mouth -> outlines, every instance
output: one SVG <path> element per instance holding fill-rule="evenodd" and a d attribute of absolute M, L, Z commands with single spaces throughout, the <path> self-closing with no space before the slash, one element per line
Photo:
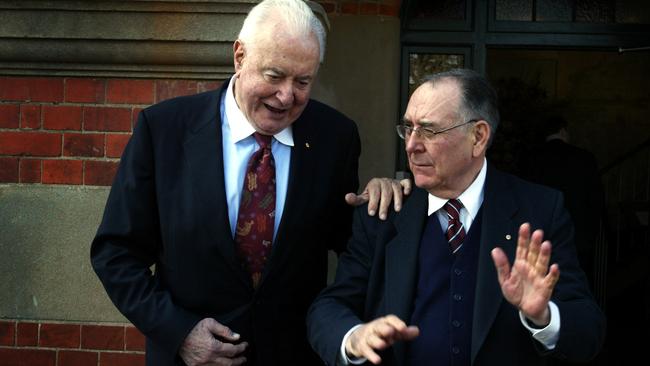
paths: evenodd
<path fill-rule="evenodd" d="M 273 107 L 268 104 L 264 104 L 265 108 L 274 114 L 280 115 L 285 113 L 288 110 Z"/>

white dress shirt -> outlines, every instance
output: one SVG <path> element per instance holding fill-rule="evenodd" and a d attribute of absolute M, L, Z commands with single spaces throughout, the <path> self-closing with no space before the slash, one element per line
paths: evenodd
<path fill-rule="evenodd" d="M 252 134 L 256 131 L 237 105 L 234 95 L 235 76 L 233 76 L 226 91 L 222 96 L 220 103 L 221 107 L 221 122 L 225 186 L 229 220 L 232 235 L 235 236 L 238 213 L 241 197 L 241 193 L 248 161 L 252 154 L 260 148 Z M 287 192 L 289 171 L 291 156 L 291 148 L 294 144 L 291 125 L 273 136 L 271 148 L 275 163 L 276 177 L 276 203 L 274 229 L 274 239 L 275 239 L 282 215 Z"/>

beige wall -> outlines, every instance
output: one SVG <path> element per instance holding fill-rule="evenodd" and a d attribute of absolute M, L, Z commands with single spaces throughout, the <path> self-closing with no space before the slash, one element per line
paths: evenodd
<path fill-rule="evenodd" d="M 394 127 L 397 122 L 399 93 L 399 19 L 391 17 L 363 16 L 331 16 L 332 27 L 328 42 L 328 48 L 325 62 L 320 71 L 319 82 L 313 94 L 314 98 L 321 100 L 335 107 L 356 121 L 359 127 L 362 143 L 362 153 L 360 163 L 360 183 L 362 189 L 371 177 L 382 176 L 392 177 L 394 173 L 396 150 L 396 135 Z"/>

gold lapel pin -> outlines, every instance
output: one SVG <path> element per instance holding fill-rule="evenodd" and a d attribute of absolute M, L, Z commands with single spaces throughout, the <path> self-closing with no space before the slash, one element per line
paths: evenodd
<path fill-rule="evenodd" d="M 512 238 L 510 234 L 508 234 L 505 236 L 506 240 L 511 240 Z"/>
<path fill-rule="evenodd" d="M 305 146 L 306 148 L 310 148 L 310 144 L 307 142 L 306 141 Z"/>

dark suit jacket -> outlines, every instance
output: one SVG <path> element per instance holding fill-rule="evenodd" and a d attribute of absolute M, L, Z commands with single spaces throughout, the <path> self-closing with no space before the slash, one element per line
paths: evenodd
<path fill-rule="evenodd" d="M 471 343 L 471 359 L 473 365 L 539 365 L 546 361 L 540 355 L 546 353 L 562 358 L 584 360 L 594 356 L 600 348 L 604 335 L 604 317 L 589 293 L 583 272 L 579 268 L 573 244 L 573 230 L 560 193 L 499 172 L 488 166 L 482 210 L 482 222 Z M 370 217 L 360 208 L 355 211 L 352 236 L 347 251 L 340 257 L 335 282 L 321 293 L 310 309 L 308 316 L 308 331 L 311 344 L 327 364 L 334 366 L 344 334 L 355 325 L 388 314 L 394 314 L 407 322 L 411 317 L 418 270 L 418 250 L 427 215 L 427 192 L 416 188 L 399 213 L 391 213 L 386 223 Z M 503 248 L 512 264 L 517 242 L 518 228 L 522 222 L 530 222 L 534 228 L 542 228 L 553 245 L 552 262 L 559 264 L 561 275 L 551 299 L 559 306 L 561 322 L 560 338 L 554 351 L 544 352 L 520 322 L 517 310 L 503 298 L 490 252 L 496 246 Z M 405 365 L 405 343 L 397 343 L 383 353 L 384 365 Z"/>
<path fill-rule="evenodd" d="M 200 319 L 211 317 L 228 326 L 250 344 L 249 364 L 267 365 L 304 364 L 317 358 L 306 341 L 305 316 L 309 305 L 326 283 L 328 249 L 342 250 L 350 235 L 352 210 L 344 202 L 344 194 L 357 191 L 360 144 L 357 128 L 353 121 L 323 104 L 312 100 L 293 126 L 294 145 L 292 149 L 287 195 L 284 212 L 259 288 L 254 290 L 249 276 L 238 261 L 228 219 L 223 172 L 220 96 L 227 86 L 227 81 L 220 90 L 169 100 L 147 108 L 141 113 L 133 135 L 124 152 L 106 207 L 102 222 L 92 244 L 91 257 L 94 268 L 114 304 L 147 338 L 147 365 L 182 364 L 176 354 L 186 336 Z"/>

